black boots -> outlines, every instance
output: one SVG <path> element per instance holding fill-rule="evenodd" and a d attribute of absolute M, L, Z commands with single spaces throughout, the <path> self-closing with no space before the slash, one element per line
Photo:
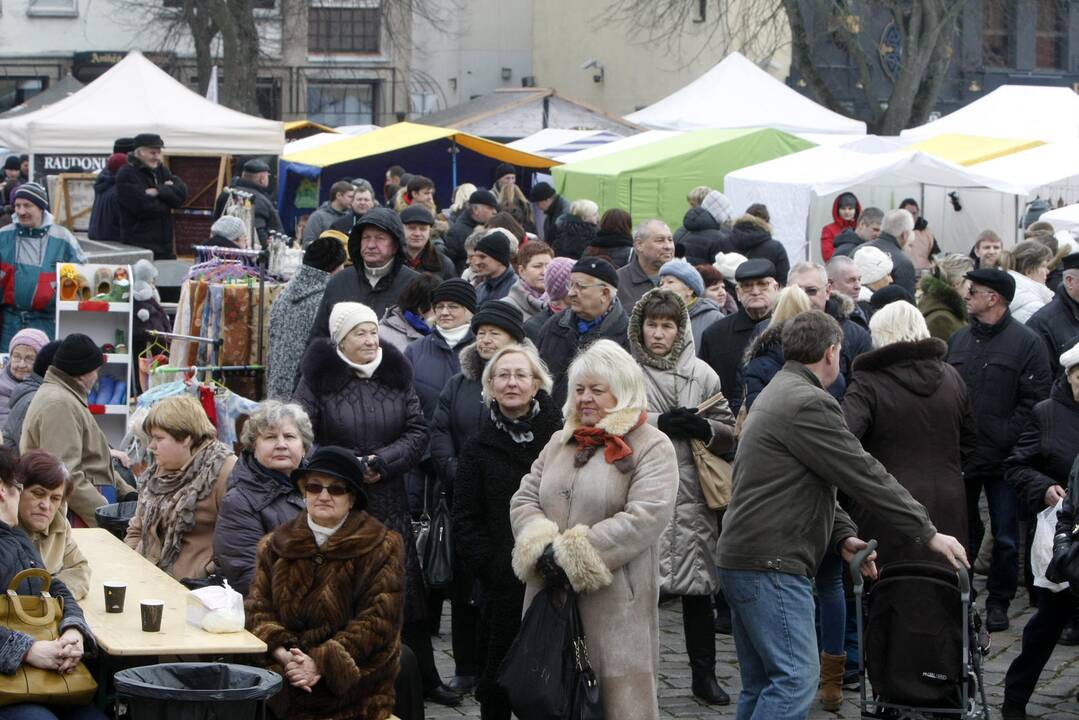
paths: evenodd
<path fill-rule="evenodd" d="M 694 696 L 706 703 L 713 705 L 726 705 L 730 703 L 730 697 L 719 685 L 715 676 L 715 657 L 714 616 L 712 610 L 712 598 L 708 596 L 682 596 L 684 637 L 692 673 L 692 682 L 691 689 Z"/>

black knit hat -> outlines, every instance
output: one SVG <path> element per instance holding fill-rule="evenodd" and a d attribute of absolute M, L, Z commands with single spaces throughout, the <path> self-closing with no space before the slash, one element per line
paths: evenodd
<path fill-rule="evenodd" d="M 130 137 L 122 137 L 114 140 L 113 150 L 113 154 L 120 153 L 126 154 L 131 152 L 135 149 L 134 138 Z"/>
<path fill-rule="evenodd" d="M 324 233 L 306 248 L 303 257 L 303 264 L 325 272 L 330 272 L 343 264 L 347 258 L 344 247 L 340 240 L 336 237 Z"/>
<path fill-rule="evenodd" d="M 516 175 L 516 169 L 508 163 L 502 162 L 497 165 L 495 169 L 493 179 L 496 181 L 506 175 L 512 174 Z"/>
<path fill-rule="evenodd" d="M 39 377 L 43 377 L 52 363 L 58 348 L 61 344 L 61 340 L 53 340 L 42 347 L 35 359 L 32 371 Z"/>
<path fill-rule="evenodd" d="M 1009 303 L 1014 299 L 1015 291 L 1015 279 L 1005 271 L 994 268 L 981 268 L 966 273 L 965 277 L 973 283 L 979 284 L 992 290 L 997 293 Z"/>
<path fill-rule="evenodd" d="M 891 284 L 876 291 L 872 294 L 869 301 L 871 305 L 875 310 L 879 310 L 891 303 L 899 301 L 905 301 L 913 305 L 916 304 L 915 298 L 907 289 L 899 285 Z"/>
<path fill-rule="evenodd" d="M 496 209 L 498 208 L 498 201 L 495 195 L 490 190 L 482 189 L 478 189 L 471 194 L 468 201 L 470 205 L 480 204 L 489 206 Z"/>
<path fill-rule="evenodd" d="M 21 163 L 19 157 L 16 155 L 10 155 L 5 159 L 4 166 L 4 170 L 21 170 Z"/>
<path fill-rule="evenodd" d="M 471 322 L 471 330 L 475 334 L 481 325 L 491 325 L 506 331 L 518 342 L 522 342 L 525 336 L 522 315 L 520 310 L 509 302 L 495 301 L 493 302 L 486 302 L 474 316 Z"/>
<path fill-rule="evenodd" d="M 290 474 L 290 480 L 299 490 L 299 482 L 310 473 L 318 473 L 342 480 L 356 497 L 354 510 L 364 510 L 367 505 L 367 496 L 362 484 L 364 466 L 353 452 L 342 447 L 324 446 L 318 449 Z"/>
<path fill-rule="evenodd" d="M 585 257 L 577 261 L 571 270 L 571 273 L 581 273 L 589 275 L 617 288 L 619 279 L 615 268 L 607 261 L 597 257 Z"/>
<path fill-rule="evenodd" d="M 475 247 L 475 251 L 486 255 L 506 266 L 510 266 L 512 257 L 511 247 L 511 241 L 507 234 L 501 230 L 495 230 L 486 235 L 479 240 Z"/>
<path fill-rule="evenodd" d="M 400 215 L 402 223 L 406 225 L 420 223 L 433 226 L 435 221 L 431 213 L 427 208 L 420 205 L 411 205 L 402 211 Z"/>
<path fill-rule="evenodd" d="M 556 192 L 553 186 L 546 182 L 538 182 L 532 186 L 529 197 L 532 202 L 541 202 L 555 196 Z"/>
<path fill-rule="evenodd" d="M 104 363 L 104 359 L 101 349 L 89 336 L 79 333 L 74 333 L 65 337 L 57 349 L 53 359 L 52 366 L 72 377 L 78 377 L 99 369 Z"/>
<path fill-rule="evenodd" d="M 459 278 L 454 278 L 443 281 L 431 293 L 431 306 L 434 307 L 437 303 L 445 301 L 457 303 L 472 312 L 476 310 L 476 295 L 475 288 L 468 282 Z"/>

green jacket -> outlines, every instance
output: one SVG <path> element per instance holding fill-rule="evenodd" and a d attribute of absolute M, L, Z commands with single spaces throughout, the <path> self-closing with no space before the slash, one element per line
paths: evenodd
<path fill-rule="evenodd" d="M 827 550 L 838 551 L 839 543 L 858 533 L 856 527 L 836 502 L 836 488 L 873 511 L 914 543 L 926 543 L 936 532 L 924 508 L 866 451 L 847 427 L 839 403 L 821 387 L 818 378 L 803 365 L 789 360 L 756 399 L 742 429 L 734 467 L 732 497 L 723 520 L 718 563 L 721 568 L 781 572 L 813 577 Z"/>

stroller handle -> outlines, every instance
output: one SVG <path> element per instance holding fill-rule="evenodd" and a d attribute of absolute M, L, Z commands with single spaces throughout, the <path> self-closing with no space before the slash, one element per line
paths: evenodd
<path fill-rule="evenodd" d="M 876 549 L 879 543 L 874 539 L 868 541 L 867 546 L 859 552 L 855 553 L 849 562 L 851 579 L 855 590 L 860 592 L 864 582 L 859 567 Z"/>

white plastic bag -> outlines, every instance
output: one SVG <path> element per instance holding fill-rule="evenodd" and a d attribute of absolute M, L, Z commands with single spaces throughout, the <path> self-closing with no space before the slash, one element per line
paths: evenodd
<path fill-rule="evenodd" d="M 224 581 L 224 586 L 211 586 L 190 591 L 187 610 L 187 622 L 211 633 L 228 633 L 244 631 L 245 621 L 243 596 L 234 590 Z"/>
<path fill-rule="evenodd" d="M 1070 587 L 1068 582 L 1057 584 L 1050 581 L 1045 577 L 1046 570 L 1052 558 L 1053 552 L 1053 541 L 1057 524 L 1057 514 L 1063 503 L 1063 498 L 1054 506 L 1049 507 L 1037 514 L 1037 525 L 1031 551 L 1031 567 L 1034 577 L 1034 585 L 1055 592 L 1059 592 Z"/>

